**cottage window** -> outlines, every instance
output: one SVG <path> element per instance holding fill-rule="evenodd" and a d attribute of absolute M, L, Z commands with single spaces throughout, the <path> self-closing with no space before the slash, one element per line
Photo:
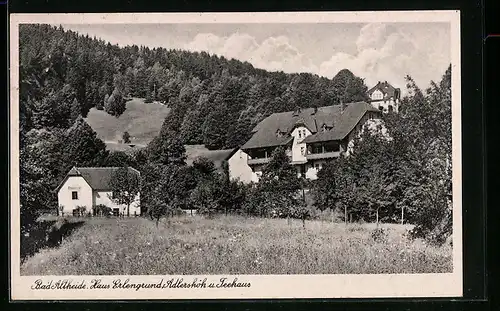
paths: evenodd
<path fill-rule="evenodd" d="M 388 111 L 391 112 L 393 112 L 393 106 L 391 105 L 388 106 Z"/>
<path fill-rule="evenodd" d="M 299 129 L 298 134 L 299 138 L 302 138 L 302 131 L 300 130 Z"/>
<path fill-rule="evenodd" d="M 305 155 L 305 147 L 301 147 L 301 154 L 304 155 Z"/>
<path fill-rule="evenodd" d="M 306 135 L 306 131 L 304 128 L 303 132 L 303 136 L 305 139 Z"/>
<path fill-rule="evenodd" d="M 72 191 L 72 200 L 78 200 L 78 192 L 76 191 Z"/>

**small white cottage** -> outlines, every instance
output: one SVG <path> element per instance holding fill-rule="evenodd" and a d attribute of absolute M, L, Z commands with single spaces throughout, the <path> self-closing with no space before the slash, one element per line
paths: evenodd
<path fill-rule="evenodd" d="M 59 212 L 59 216 L 69 216 L 78 214 L 84 208 L 86 214 L 97 215 L 96 206 L 103 205 L 110 208 L 113 215 L 118 216 L 120 215 L 127 216 L 127 206 L 115 203 L 112 199 L 113 194 L 111 189 L 110 182 L 113 172 L 119 169 L 118 167 L 73 167 L 68 173 L 56 190 L 58 194 Z M 130 216 L 136 216 L 140 215 L 140 193 L 138 193 L 134 201 L 130 206 Z M 141 175 L 138 170 L 128 167 L 130 173 Z"/>

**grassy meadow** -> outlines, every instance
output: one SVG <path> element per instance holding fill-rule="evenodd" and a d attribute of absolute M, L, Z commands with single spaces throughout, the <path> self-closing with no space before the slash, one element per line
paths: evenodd
<path fill-rule="evenodd" d="M 438 247 L 426 245 L 420 241 L 409 241 L 404 235 L 409 226 L 395 225 L 381 225 L 387 234 L 373 238 L 374 224 L 348 224 L 319 221 L 307 221 L 305 230 L 300 221 L 293 221 L 289 225 L 286 219 L 245 218 L 238 216 L 224 216 L 208 219 L 198 216 L 181 216 L 161 221 L 157 228 L 154 222 L 144 218 L 122 219 L 91 218 L 75 230 L 58 247 L 42 249 L 21 264 L 21 275 L 119 275 L 190 274 L 361 274 L 400 273 L 439 273 L 452 272 L 452 254 L 450 245 Z"/>
<path fill-rule="evenodd" d="M 171 109 L 166 106 L 158 103 L 144 103 L 144 99 L 134 98 L 126 103 L 126 109 L 124 113 L 118 117 L 113 116 L 108 114 L 104 111 L 93 108 L 89 111 L 86 121 L 103 141 L 105 142 L 110 150 L 121 150 L 129 146 L 127 145 L 122 146 L 117 141 L 122 139 L 123 132 L 128 131 L 131 136 L 131 143 L 141 146 L 146 145 L 154 137 L 158 134 L 165 118 Z"/>

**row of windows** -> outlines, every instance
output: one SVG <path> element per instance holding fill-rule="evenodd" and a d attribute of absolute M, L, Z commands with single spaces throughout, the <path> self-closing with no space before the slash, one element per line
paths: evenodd
<path fill-rule="evenodd" d="M 301 138 L 305 138 L 306 136 L 306 130 L 304 129 L 301 130 L 300 128 L 298 131 L 298 137 Z"/>
<path fill-rule="evenodd" d="M 78 192 L 76 191 L 72 191 L 72 200 L 78 200 Z M 114 198 L 114 193 L 112 193 L 112 197 Z"/>

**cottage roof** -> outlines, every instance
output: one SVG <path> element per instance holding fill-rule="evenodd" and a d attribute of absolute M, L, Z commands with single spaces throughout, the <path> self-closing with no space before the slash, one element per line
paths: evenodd
<path fill-rule="evenodd" d="M 346 104 L 343 111 L 341 105 L 335 105 L 316 108 L 307 108 L 300 111 L 292 111 L 272 114 L 257 125 L 253 130 L 254 134 L 240 149 L 247 149 L 267 147 L 283 145 L 291 141 L 293 137 L 289 135 L 279 136 L 274 133 L 279 132 L 290 134 L 296 125 L 302 125 L 308 128 L 313 135 L 308 136 L 305 141 L 308 142 L 317 141 L 314 139 L 324 139 L 333 140 L 342 139 L 354 128 L 366 111 L 380 112 L 370 104 L 363 102 L 357 102 Z M 320 132 L 324 124 L 331 129 L 330 131 Z"/>
<path fill-rule="evenodd" d="M 186 163 L 188 165 L 192 165 L 195 160 L 202 157 L 207 159 L 213 162 L 216 168 L 222 168 L 222 163 L 230 158 L 238 149 L 233 149 L 211 150 L 208 149 L 202 145 L 187 145 L 186 148 L 186 158 L 187 156 Z"/>
<path fill-rule="evenodd" d="M 396 88 L 391 85 L 386 81 L 381 82 L 380 80 L 375 86 L 368 90 L 368 96 L 372 96 L 371 95 L 375 90 L 379 90 L 383 93 L 384 97 L 388 98 L 392 97 L 395 98 L 399 96 L 400 90 L 399 88 Z"/>
<path fill-rule="evenodd" d="M 111 190 L 110 182 L 113 173 L 119 169 L 119 167 L 74 167 L 67 173 L 66 177 L 56 189 L 57 192 L 62 186 L 69 176 L 79 176 L 83 177 L 85 181 L 89 184 L 92 189 L 97 190 Z M 127 167 L 130 173 L 140 175 L 139 171 L 131 167 Z"/>

